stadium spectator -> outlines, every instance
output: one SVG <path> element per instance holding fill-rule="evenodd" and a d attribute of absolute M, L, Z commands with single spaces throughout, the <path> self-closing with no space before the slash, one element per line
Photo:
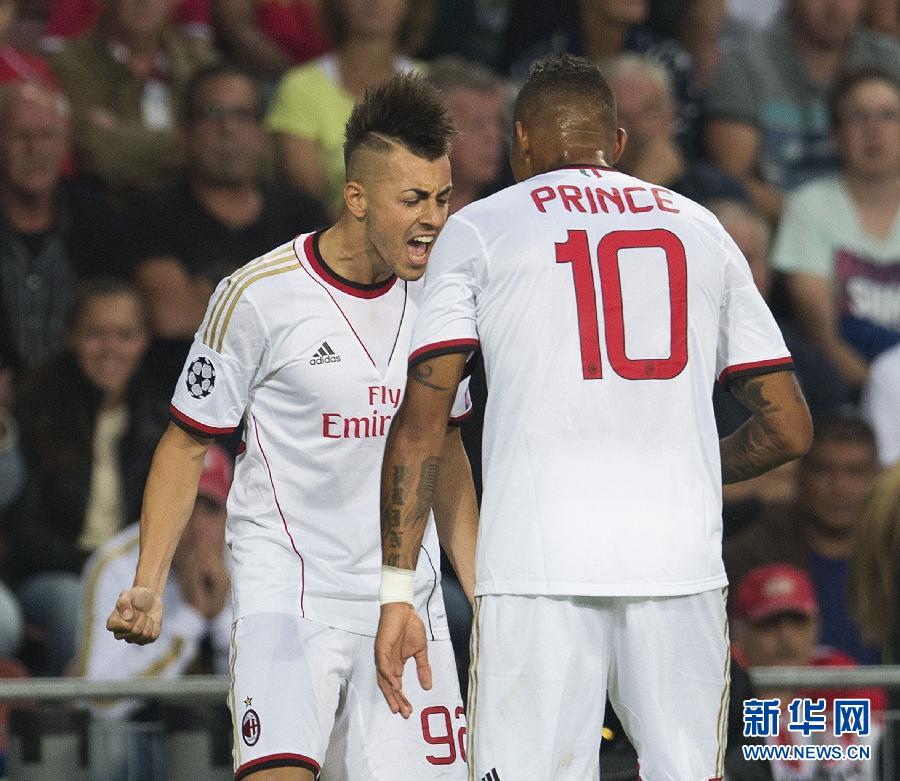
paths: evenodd
<path fill-rule="evenodd" d="M 450 200 L 450 214 L 455 212 L 477 199 L 495 191 L 503 168 L 504 130 L 507 95 L 502 81 L 482 66 L 454 56 L 447 56 L 434 61 L 429 67 L 428 76 L 445 97 L 457 130 L 450 156 L 453 175 L 453 190 Z"/>
<path fill-rule="evenodd" d="M 101 11 L 101 0 L 52 0 L 47 23 L 39 43 L 41 50 L 49 53 L 61 51 L 71 39 L 87 33 L 96 23 Z M 210 17 L 211 12 L 210 0 L 179 0 L 175 5 L 172 21 L 184 34 L 187 38 L 195 41 L 200 48 L 211 45 L 213 38 Z"/>
<path fill-rule="evenodd" d="M 861 411 L 876 433 L 879 455 L 879 461 L 882 466 L 889 466 L 900 462 L 900 387 L 900 344 L 884 352 L 872 363 L 870 373 L 861 398 Z"/>
<path fill-rule="evenodd" d="M 79 573 L 91 552 L 111 538 L 132 519 L 138 517 L 143 486 L 156 442 L 165 426 L 165 407 L 149 397 L 138 372 L 147 341 L 146 319 L 139 296 L 130 286 L 118 280 L 100 280 L 85 284 L 74 305 L 67 324 L 67 350 L 25 374 L 18 398 L 16 413 L 27 470 L 26 485 L 6 517 L 7 570 L 21 600 L 27 623 L 40 627 L 47 635 L 47 672 L 59 675 L 72 657 L 80 594 Z"/>
<path fill-rule="evenodd" d="M 622 54 L 607 62 L 603 67 L 616 96 L 619 121 L 628 134 L 628 142 L 616 168 L 640 179 L 664 186 L 700 203 L 715 199 L 747 200 L 747 194 L 742 184 L 705 161 L 689 161 L 680 147 L 676 135 L 676 107 L 670 74 L 663 65 L 648 55 Z"/>
<path fill-rule="evenodd" d="M 61 170 L 68 153 L 68 116 L 62 97 L 43 86 L 33 82 L 16 82 L 0 87 L 0 328 L 2 348 L 0 364 L 6 368 L 31 366 L 62 348 L 65 314 L 72 299 L 73 286 L 77 278 L 95 273 L 112 273 L 114 264 L 115 218 L 99 192 L 83 183 L 61 181 Z"/>
<path fill-rule="evenodd" d="M 863 642 L 858 627 L 849 615 L 848 600 L 851 555 L 853 551 L 856 523 L 862 503 L 876 476 L 875 438 L 868 425 L 858 418 L 836 413 L 816 421 L 812 447 L 797 467 L 797 493 L 794 503 L 767 507 L 755 522 L 724 544 L 724 559 L 730 583 L 739 583 L 748 571 L 763 564 L 780 562 L 800 567 L 811 573 L 821 611 L 821 641 L 850 655 L 859 663 L 876 663 L 878 651 Z"/>
<path fill-rule="evenodd" d="M 114 604 L 121 590 L 131 583 L 139 555 L 139 523 L 132 523 L 96 550 L 87 561 L 81 576 L 83 599 L 80 613 L 77 674 L 92 679 L 155 677 L 177 677 L 186 673 L 197 660 L 202 640 L 207 636 L 212 642 L 214 671 L 226 673 L 231 634 L 230 583 L 224 539 L 227 497 L 232 478 L 232 467 L 227 452 L 214 444 L 206 452 L 193 510 L 172 562 L 172 577 L 167 582 L 163 595 L 166 620 L 157 643 L 144 649 L 117 641 L 105 628 L 109 604 Z M 135 701 L 121 702 L 94 709 L 94 714 L 106 718 L 120 718 L 135 711 L 138 705 Z"/>
<path fill-rule="evenodd" d="M 318 202 L 289 185 L 261 182 L 261 161 L 266 147 L 260 100 L 252 78 L 239 67 L 216 64 L 200 71 L 186 87 L 182 130 L 188 173 L 179 184 L 139 200 L 131 211 L 129 234 L 136 254 L 136 282 L 148 306 L 154 334 L 167 339 L 192 339 L 216 284 L 245 263 L 301 233 L 326 225 L 327 217 Z M 176 371 L 180 371 L 185 355 L 181 355 Z"/>
<path fill-rule="evenodd" d="M 896 464 L 881 475 L 860 510 L 856 524 L 855 545 L 851 570 L 850 600 L 852 612 L 859 624 L 864 638 L 881 650 L 881 663 L 896 664 L 900 655 L 900 602 L 897 597 L 900 584 L 900 480 L 900 464 Z"/>
<path fill-rule="evenodd" d="M 73 107 L 75 157 L 81 172 L 95 177 L 114 193 L 121 195 L 170 183 L 183 169 L 183 151 L 174 127 L 176 110 L 185 85 L 195 71 L 215 58 L 211 50 L 197 48 L 180 32 L 170 27 L 173 7 L 169 0 L 110 0 L 104 5 L 97 26 L 51 57 L 54 70 Z"/>
<path fill-rule="evenodd" d="M 789 16 L 755 34 L 723 60 L 708 93 L 707 112 L 710 118 L 706 136 L 708 153 L 715 164 L 744 182 L 756 207 L 769 218 L 776 221 L 782 212 L 784 192 L 837 167 L 837 159 L 830 141 L 826 95 L 835 78 L 843 71 L 880 63 L 900 74 L 900 50 L 895 40 L 860 28 L 861 0 L 851 0 L 823 3 L 818 0 L 788 0 Z"/>
<path fill-rule="evenodd" d="M 900 341 L 900 79 L 884 69 L 872 68 L 846 73 L 835 85 L 830 101 L 830 112 L 842 164 L 841 173 L 811 182 L 787 197 L 785 212 L 771 253 L 774 266 L 786 274 L 786 283 L 796 318 L 804 334 L 831 358 L 849 384 L 858 388 L 867 376 L 869 362 L 885 349 Z"/>
<path fill-rule="evenodd" d="M 824 415 L 850 401 L 850 391 L 835 366 L 822 350 L 803 336 L 788 322 L 781 320 L 779 324 L 787 346 L 794 360 L 795 370 L 813 417 Z M 771 227 L 761 214 L 747 204 L 731 201 L 714 201 L 707 204 L 747 259 L 755 285 L 767 302 L 771 300 L 773 275 L 768 256 L 771 239 Z M 746 409 L 719 385 L 713 393 L 720 436 L 726 436 L 736 429 L 747 417 Z"/>
<path fill-rule="evenodd" d="M 16 0 L 1 0 L 0 5 L 0 84 L 14 80 L 34 80 L 53 85 L 54 79 L 49 66 L 43 58 L 22 50 L 6 42 L 6 36 L 15 19 L 17 6 Z"/>
<path fill-rule="evenodd" d="M 807 573 L 798 567 L 782 564 L 770 564 L 751 569 L 737 585 L 732 605 L 733 656 L 741 665 L 752 667 L 793 666 L 852 666 L 857 663 L 845 653 L 819 644 L 820 610 L 814 587 Z M 769 745 L 841 744 L 868 745 L 875 756 L 883 733 L 883 713 L 887 705 L 884 691 L 877 689 L 855 690 L 823 690 L 759 691 L 758 697 L 779 700 L 780 715 L 777 733 L 765 739 Z M 779 760 L 771 762 L 772 775 L 778 781 L 815 778 L 824 781 L 842 781 L 851 768 L 852 777 L 861 781 L 876 781 L 875 762 L 825 761 L 796 762 Z M 873 713 L 870 721 L 872 728 L 868 736 L 846 735 L 835 737 L 832 715 L 834 699 L 870 699 Z M 825 703 L 826 728 L 806 736 L 790 727 L 792 723 L 788 707 L 793 698 L 807 698 Z M 756 762 L 743 763 L 739 753 L 734 752 L 726 765 L 729 779 L 739 781 L 754 777 Z"/>
<path fill-rule="evenodd" d="M 263 0 L 256 2 L 249 0 L 219 0 L 215 5 L 215 20 L 216 29 L 223 45 L 232 59 L 250 69 L 256 76 L 266 79 L 276 79 L 292 66 L 301 64 L 324 54 L 331 48 L 321 16 L 320 3 L 315 0 Z M 378 13 L 377 7 L 371 9 L 373 13 Z"/>
<path fill-rule="evenodd" d="M 787 322 L 779 321 L 783 336 L 794 361 L 795 371 L 813 416 L 824 415 L 850 400 L 850 393 L 836 369 L 820 350 L 803 337 Z M 795 497 L 796 473 L 797 462 L 791 462 L 756 478 L 723 487 L 723 537 L 728 538 L 756 520 L 766 505 L 773 502 L 789 502 Z M 749 204 L 735 201 L 719 200 L 707 204 L 746 258 L 755 284 L 765 300 L 770 303 L 773 273 L 767 259 L 771 236 L 770 224 Z M 720 438 L 729 435 L 747 419 L 746 409 L 718 382 L 713 391 L 713 402 Z"/>
<path fill-rule="evenodd" d="M 516 82 L 523 82 L 532 63 L 541 57 L 568 52 L 582 55 L 602 65 L 609 59 L 624 52 L 645 54 L 663 64 L 670 76 L 676 100 L 676 136 L 684 154 L 693 159 L 699 151 L 700 94 L 694 81 L 691 57 L 680 43 L 670 38 L 663 38 L 645 26 L 650 9 L 649 0 L 561 0 L 551 3 L 540 0 L 512 0 L 504 54 L 501 60 L 501 71 L 509 73 Z"/>
<path fill-rule="evenodd" d="M 344 127 L 355 101 L 363 96 L 366 88 L 396 73 L 412 71 L 416 66 L 402 54 L 417 22 L 416 5 L 408 0 L 379 0 L 376 13 L 371 0 L 322 0 L 321 6 L 324 20 L 335 50 L 304 66 L 289 71 L 281 80 L 267 118 L 267 128 L 277 135 L 282 167 L 288 180 L 325 204 L 331 216 L 336 217 L 343 207 L 344 169 L 343 149 Z"/>

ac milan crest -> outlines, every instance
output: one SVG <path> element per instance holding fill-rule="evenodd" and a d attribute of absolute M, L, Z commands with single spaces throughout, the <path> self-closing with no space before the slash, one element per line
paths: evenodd
<path fill-rule="evenodd" d="M 245 712 L 242 721 L 242 738 L 246 745 L 253 746 L 258 742 L 261 731 L 261 727 L 259 717 L 255 710 L 250 709 Z"/>

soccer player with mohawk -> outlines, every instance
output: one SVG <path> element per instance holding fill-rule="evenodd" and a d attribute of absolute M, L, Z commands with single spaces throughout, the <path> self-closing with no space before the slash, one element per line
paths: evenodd
<path fill-rule="evenodd" d="M 346 125 L 344 211 L 333 228 L 301 236 L 241 268 L 217 286 L 172 400 L 172 422 L 160 443 L 147 484 L 141 521 L 141 553 L 133 585 L 121 594 L 106 625 L 118 638 L 134 643 L 153 642 L 163 619 L 161 596 L 175 547 L 189 516 L 205 451 L 212 439 L 245 423 L 245 450 L 239 457 L 228 503 L 227 538 L 233 562 L 232 686 L 228 697 L 234 724 L 235 778 L 257 781 L 310 781 L 315 778 L 349 781 L 447 781 L 466 778 L 464 750 L 465 723 L 440 587 L 437 529 L 432 522 L 424 538 L 412 602 L 427 631 L 430 670 L 407 666 L 413 720 L 395 719 L 383 704 L 372 665 L 382 571 L 378 516 L 380 465 L 387 431 L 405 390 L 411 329 L 432 244 L 446 221 L 451 182 L 447 151 L 453 130 L 440 98 L 420 77 L 403 74 L 369 91 Z M 472 597 L 477 510 L 471 475 L 455 423 L 469 411 L 465 382 L 461 384 L 444 439 L 442 469 L 435 497 L 434 520 L 467 594 Z"/>

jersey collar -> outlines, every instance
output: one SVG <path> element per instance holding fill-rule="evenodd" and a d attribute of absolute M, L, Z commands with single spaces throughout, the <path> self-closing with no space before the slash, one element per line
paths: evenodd
<path fill-rule="evenodd" d="M 601 171 L 612 172 L 617 172 L 617 169 L 609 166 L 605 166 L 589 164 L 564 164 L 554 167 L 532 177 L 533 178 L 555 172 L 565 170 L 575 170 L 587 172 L 592 172 L 599 177 Z"/>
<path fill-rule="evenodd" d="M 383 281 L 369 284 L 364 284 L 344 278 L 331 269 L 322 256 L 319 247 L 320 231 L 308 235 L 304 242 L 304 252 L 311 267 L 327 284 L 347 294 L 358 298 L 371 299 L 376 298 L 390 291 L 396 282 L 398 278 L 393 274 Z"/>

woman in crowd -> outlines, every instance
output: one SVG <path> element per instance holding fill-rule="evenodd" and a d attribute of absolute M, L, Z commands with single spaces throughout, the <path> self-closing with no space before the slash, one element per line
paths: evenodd
<path fill-rule="evenodd" d="M 79 573 L 90 553 L 139 516 L 142 489 L 155 445 L 165 425 L 164 406 L 147 395 L 146 386 L 139 378 L 139 370 L 148 342 L 147 320 L 139 297 L 128 284 L 113 279 L 88 282 L 77 297 L 68 323 L 66 350 L 24 375 L 16 409 L 27 472 L 25 488 L 7 516 L 8 576 L 17 589 L 27 624 L 38 627 L 46 636 L 46 673 L 61 674 L 72 656 L 80 598 Z"/>

